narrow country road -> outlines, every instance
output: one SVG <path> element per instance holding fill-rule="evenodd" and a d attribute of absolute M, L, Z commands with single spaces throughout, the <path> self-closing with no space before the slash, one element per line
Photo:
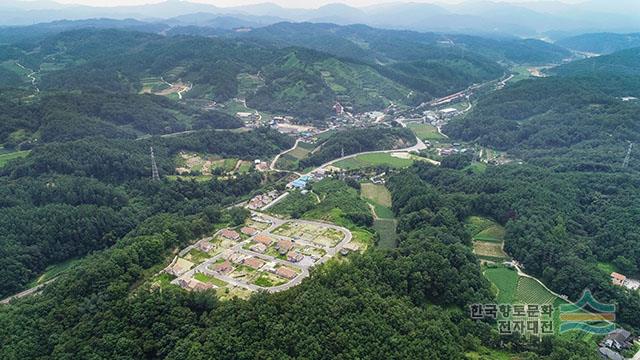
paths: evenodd
<path fill-rule="evenodd" d="M 56 280 L 56 278 L 47 281 L 46 282 L 11 296 L 2 300 L 0 300 L 0 304 L 9 304 L 12 300 L 28 296 L 38 292 L 46 285 Z"/>

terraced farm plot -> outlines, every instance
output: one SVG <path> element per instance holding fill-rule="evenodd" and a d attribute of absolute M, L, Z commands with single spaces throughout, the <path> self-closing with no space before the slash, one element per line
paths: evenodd
<path fill-rule="evenodd" d="M 288 152 L 284 153 L 278 160 L 276 166 L 280 169 L 291 169 L 289 170 L 297 169 L 299 161 L 307 157 L 310 152 L 315 148 L 315 144 L 300 142 L 296 147 Z"/>
<path fill-rule="evenodd" d="M 247 73 L 241 73 L 237 75 L 238 89 L 238 96 L 245 99 L 249 95 L 254 93 L 259 87 L 264 86 L 264 80 L 259 76 Z"/>
<path fill-rule="evenodd" d="M 465 228 L 470 232 L 472 236 L 474 236 L 492 226 L 497 225 L 495 221 L 491 220 L 491 219 L 479 216 L 469 216 L 465 221 Z"/>
<path fill-rule="evenodd" d="M 475 240 L 473 244 L 474 253 L 480 258 L 488 260 L 492 260 L 496 261 L 505 260 L 509 258 L 508 254 L 506 254 L 502 248 L 504 244 L 490 241 L 479 241 Z"/>
<path fill-rule="evenodd" d="M 155 93 L 163 91 L 171 87 L 159 77 L 149 77 L 141 79 L 142 88 L 141 93 Z"/>
<path fill-rule="evenodd" d="M 515 302 L 525 304 L 553 304 L 556 300 L 558 298 L 547 290 L 535 280 L 527 277 L 520 277 L 518 280 Z"/>

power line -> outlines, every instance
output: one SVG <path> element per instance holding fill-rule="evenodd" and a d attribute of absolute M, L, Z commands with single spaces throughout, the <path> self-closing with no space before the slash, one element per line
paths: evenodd
<path fill-rule="evenodd" d="M 624 160 L 623 163 L 622 167 L 625 168 L 629 165 L 631 153 L 633 148 L 633 142 L 629 142 L 629 146 Z"/>
<path fill-rule="evenodd" d="M 151 156 L 152 170 L 152 180 L 157 181 L 161 180 L 160 179 L 156 161 L 154 152 L 153 147 L 150 147 Z"/>

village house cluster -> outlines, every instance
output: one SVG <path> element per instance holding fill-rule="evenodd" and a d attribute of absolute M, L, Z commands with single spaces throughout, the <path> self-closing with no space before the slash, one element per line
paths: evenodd
<path fill-rule="evenodd" d="M 271 292 L 282 291 L 296 285 L 309 274 L 309 269 L 315 265 L 326 261 L 337 254 L 346 255 L 350 252 L 357 251 L 361 248 L 351 241 L 351 233 L 346 229 L 334 225 L 310 221 L 294 220 L 282 220 L 254 212 L 251 218 L 243 227 L 222 229 L 210 238 L 205 238 L 181 251 L 171 264 L 165 269 L 166 273 L 176 278 L 170 282 L 190 291 L 200 291 L 210 289 L 239 288 L 250 291 L 266 291 Z"/>
<path fill-rule="evenodd" d="M 265 194 L 258 195 L 252 198 L 247 204 L 247 208 L 253 210 L 257 210 L 261 209 L 270 204 L 282 194 L 276 190 L 272 190 Z"/>

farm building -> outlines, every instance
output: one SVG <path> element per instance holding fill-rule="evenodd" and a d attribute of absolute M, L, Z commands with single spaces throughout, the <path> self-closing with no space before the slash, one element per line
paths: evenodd
<path fill-rule="evenodd" d="M 612 281 L 613 285 L 622 286 L 624 286 L 624 283 L 626 279 L 626 276 L 623 275 L 616 272 L 612 272 L 610 276 L 611 276 Z"/>
<path fill-rule="evenodd" d="M 197 291 L 202 291 L 214 288 L 214 285 L 202 282 L 198 280 L 194 279 L 190 279 L 188 280 L 184 279 L 180 279 L 179 281 L 178 279 L 178 284 L 183 288 L 188 290 Z"/>
<path fill-rule="evenodd" d="M 288 184 L 287 187 L 290 188 L 302 189 L 306 188 L 307 185 L 310 179 L 310 177 L 305 175 Z"/>
<path fill-rule="evenodd" d="M 214 248 L 214 245 L 205 240 L 204 240 L 197 243 L 196 247 L 200 250 L 208 253 L 210 251 Z"/>
<path fill-rule="evenodd" d="M 622 329 L 616 329 L 608 334 L 604 339 L 601 344 L 602 346 L 619 351 L 625 349 L 632 347 L 631 337 L 631 333 L 629 331 Z"/>
<path fill-rule="evenodd" d="M 624 357 L 623 357 L 618 353 L 608 348 L 604 347 L 600 347 L 598 351 L 599 354 L 602 359 L 613 360 L 624 360 Z"/>

